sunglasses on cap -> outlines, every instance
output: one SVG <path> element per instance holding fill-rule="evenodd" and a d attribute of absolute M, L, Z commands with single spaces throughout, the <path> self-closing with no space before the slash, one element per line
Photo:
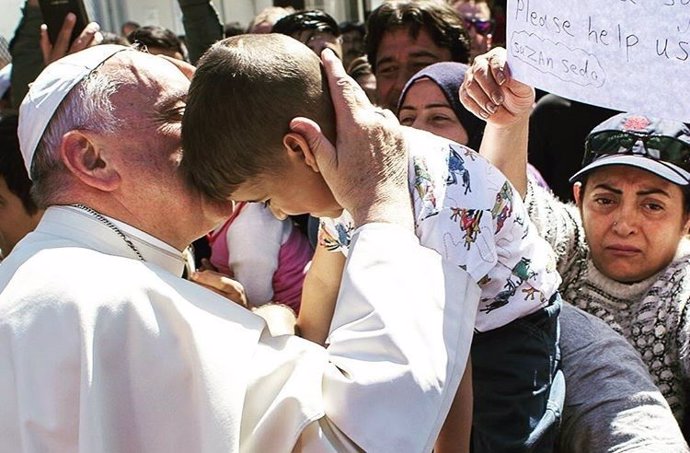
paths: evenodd
<path fill-rule="evenodd" d="M 474 28 L 477 33 L 481 35 L 486 35 L 494 32 L 495 25 L 495 21 L 492 19 L 487 20 L 483 20 L 475 18 L 467 17 L 463 19 L 466 29 Z"/>
<path fill-rule="evenodd" d="M 639 134 L 617 130 L 604 130 L 590 135 L 585 142 L 585 152 L 583 162 L 583 167 L 603 156 L 623 154 L 636 155 L 642 155 L 649 158 L 677 165 L 683 168 L 690 168 L 690 144 L 677 138 L 668 136 Z M 638 150 L 633 151 L 634 146 L 638 141 L 642 143 L 642 153 Z"/>

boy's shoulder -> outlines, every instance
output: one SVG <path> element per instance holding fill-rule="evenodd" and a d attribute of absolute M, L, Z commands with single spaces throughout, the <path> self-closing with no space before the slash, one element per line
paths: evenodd
<path fill-rule="evenodd" d="M 415 209 L 417 216 L 422 218 L 432 215 L 445 207 L 453 206 L 468 209 L 492 209 L 498 197 L 505 197 L 505 191 L 511 187 L 506 178 L 500 171 L 474 150 L 444 138 L 420 131 L 406 129 L 406 137 L 409 155 L 409 183 L 415 199 Z"/>

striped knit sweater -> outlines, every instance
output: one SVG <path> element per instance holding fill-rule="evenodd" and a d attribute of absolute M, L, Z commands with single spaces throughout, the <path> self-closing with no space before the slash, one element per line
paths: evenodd
<path fill-rule="evenodd" d="M 550 193 L 530 183 L 526 200 L 530 217 L 542 236 L 553 246 L 558 258 L 558 269 L 563 279 L 560 290 L 565 300 L 600 318 L 622 335 L 635 347 L 648 367 L 653 379 L 668 402 L 677 420 L 681 423 L 685 413 L 687 392 L 690 374 L 690 326 L 688 322 L 688 304 L 690 297 L 690 241 L 682 240 L 674 259 L 668 266 L 655 275 L 641 282 L 630 284 L 620 283 L 605 276 L 598 271 L 590 258 L 579 211 L 574 205 L 561 202 Z"/>

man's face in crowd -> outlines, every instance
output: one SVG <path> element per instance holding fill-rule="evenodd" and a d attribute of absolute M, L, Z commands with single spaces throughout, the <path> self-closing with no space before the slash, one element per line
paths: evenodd
<path fill-rule="evenodd" d="M 7 256 L 11 251 L 18 241 L 35 228 L 41 216 L 40 212 L 30 215 L 25 209 L 20 198 L 10 191 L 4 178 L 0 176 L 0 256 Z"/>
<path fill-rule="evenodd" d="M 578 183 L 573 191 L 576 201 L 581 210 L 583 225 L 593 261 L 598 270 L 608 277 L 621 282 L 630 283 L 640 281 L 657 273 L 672 261 L 681 239 L 688 231 L 688 216 L 683 212 L 684 198 L 680 187 L 647 171 L 628 166 L 614 165 L 594 170 L 587 180 L 583 191 Z"/>
<path fill-rule="evenodd" d="M 422 28 L 416 38 L 411 36 L 407 27 L 398 27 L 385 32 L 378 47 L 376 59 L 376 73 L 378 100 L 382 106 L 395 111 L 399 97 L 406 82 L 421 69 L 434 63 L 442 61 L 450 61 L 452 57 L 450 50 L 436 45 L 427 31 Z"/>

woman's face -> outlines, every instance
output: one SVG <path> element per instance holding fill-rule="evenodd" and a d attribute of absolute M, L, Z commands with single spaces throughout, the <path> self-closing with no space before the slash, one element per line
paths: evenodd
<path fill-rule="evenodd" d="M 682 237 L 688 232 L 689 220 L 683 209 L 684 199 L 680 186 L 667 181 L 647 171 L 628 166 L 615 165 L 594 170 L 589 177 L 583 191 L 580 184 L 574 186 L 575 199 L 581 211 L 586 238 L 590 248 L 593 261 L 598 270 L 608 277 L 624 283 L 632 283 L 648 278 L 663 269 L 672 261 Z"/>
<path fill-rule="evenodd" d="M 415 82 L 409 89 L 398 114 L 401 124 L 430 132 L 464 145 L 468 144 L 468 135 L 443 93 L 436 83 L 426 77 Z"/>

